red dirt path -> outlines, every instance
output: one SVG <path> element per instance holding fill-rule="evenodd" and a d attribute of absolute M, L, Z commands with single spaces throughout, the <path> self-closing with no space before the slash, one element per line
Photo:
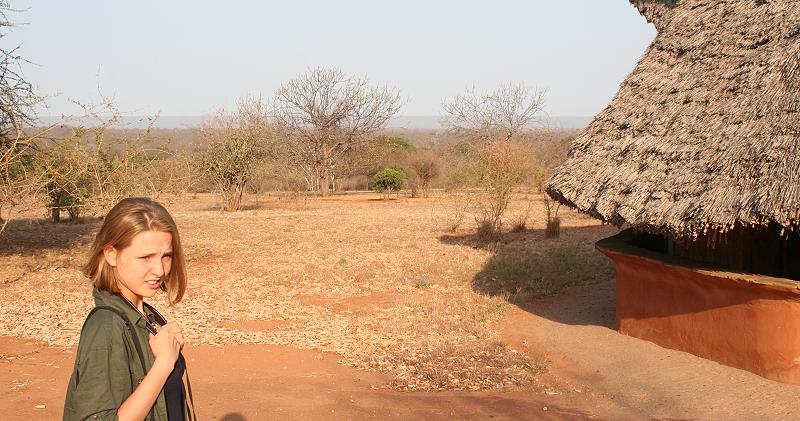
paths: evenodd
<path fill-rule="evenodd" d="M 621 335 L 612 329 L 614 314 L 614 282 L 571 288 L 563 293 L 521 305 L 498 327 L 503 339 L 535 356 L 548 360 L 549 368 L 530 389 L 483 392 L 443 392 L 435 393 L 401 392 L 374 388 L 391 380 L 384 374 L 361 371 L 338 364 L 336 354 L 266 345 L 204 346 L 186 348 L 199 418 L 231 421 L 273 419 L 303 420 L 420 419 L 433 420 L 474 419 L 699 419 L 800 420 L 800 387 L 778 383 L 681 352 L 665 349 L 645 341 Z M 65 387 L 72 368 L 72 350 L 46 346 L 10 337 L 0 337 L 0 405 L 3 420 L 60 419 Z"/>
<path fill-rule="evenodd" d="M 265 345 L 237 345 L 216 348 L 210 346 L 188 347 L 185 351 L 189 366 L 199 419 L 232 421 L 274 419 L 298 420 L 339 419 L 395 420 L 422 419 L 430 420 L 481 419 L 511 420 L 536 413 L 536 419 L 587 419 L 580 411 L 565 409 L 543 397 L 526 391 L 467 393 L 469 392 L 407 393 L 371 388 L 390 381 L 385 375 L 357 370 L 338 364 L 336 356 L 320 352 Z M 4 420 L 60 419 L 64 393 L 72 367 L 72 350 L 46 346 L 3 336 L 0 340 L 0 383 L 3 387 L 0 400 Z"/>

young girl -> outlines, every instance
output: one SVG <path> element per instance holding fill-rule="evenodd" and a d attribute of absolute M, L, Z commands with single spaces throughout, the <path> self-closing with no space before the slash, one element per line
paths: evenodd
<path fill-rule="evenodd" d="M 181 301 L 187 282 L 184 257 L 176 224 L 163 205 L 148 198 L 127 198 L 115 205 L 105 218 L 93 244 L 89 261 L 83 269 L 94 285 L 93 295 L 96 306 L 88 315 L 81 332 L 73 373 L 68 386 L 63 417 L 64 421 L 81 420 L 123 420 L 182 421 L 196 419 L 191 402 L 191 390 L 185 371 L 185 362 L 180 352 L 185 342 L 180 327 L 165 320 L 154 308 L 144 302 L 144 298 L 152 297 L 160 290 L 165 291 L 171 306 Z"/>

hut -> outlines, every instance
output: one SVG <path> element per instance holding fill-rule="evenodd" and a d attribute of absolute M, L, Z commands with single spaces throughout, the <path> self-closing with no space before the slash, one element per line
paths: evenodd
<path fill-rule="evenodd" d="M 610 103 L 574 141 L 568 158 L 549 180 L 546 189 L 553 198 L 601 220 L 625 228 L 619 235 L 597 242 L 597 248 L 613 260 L 617 269 L 617 324 L 621 332 L 788 383 L 800 384 L 800 133 L 800 0 L 629 0 L 657 30 L 657 35 Z"/>

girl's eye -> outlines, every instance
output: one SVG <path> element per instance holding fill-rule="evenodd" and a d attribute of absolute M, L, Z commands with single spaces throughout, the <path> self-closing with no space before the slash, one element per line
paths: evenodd
<path fill-rule="evenodd" d="M 172 255 L 165 255 L 161 257 L 164 259 L 171 259 L 172 257 Z"/>
<path fill-rule="evenodd" d="M 150 257 L 148 256 L 142 256 L 138 258 L 141 260 L 149 260 Z"/>

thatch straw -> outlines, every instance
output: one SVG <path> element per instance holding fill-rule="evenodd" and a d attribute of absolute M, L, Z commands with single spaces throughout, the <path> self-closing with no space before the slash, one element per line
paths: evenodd
<path fill-rule="evenodd" d="M 669 19 L 671 10 L 674 8 L 677 0 L 631 0 L 631 2 L 647 20 L 649 22 L 653 24 L 659 31 L 665 26 Z"/>
<path fill-rule="evenodd" d="M 768 224 L 771 220 L 786 228 L 796 229 L 800 215 L 800 0 L 767 1 L 763 0 L 630 0 L 659 29 L 659 33 L 611 102 L 573 143 L 569 158 L 548 181 L 547 191 L 559 201 L 615 225 L 629 223 L 637 227 L 682 236 L 710 230 L 726 231 L 736 225 Z"/>

